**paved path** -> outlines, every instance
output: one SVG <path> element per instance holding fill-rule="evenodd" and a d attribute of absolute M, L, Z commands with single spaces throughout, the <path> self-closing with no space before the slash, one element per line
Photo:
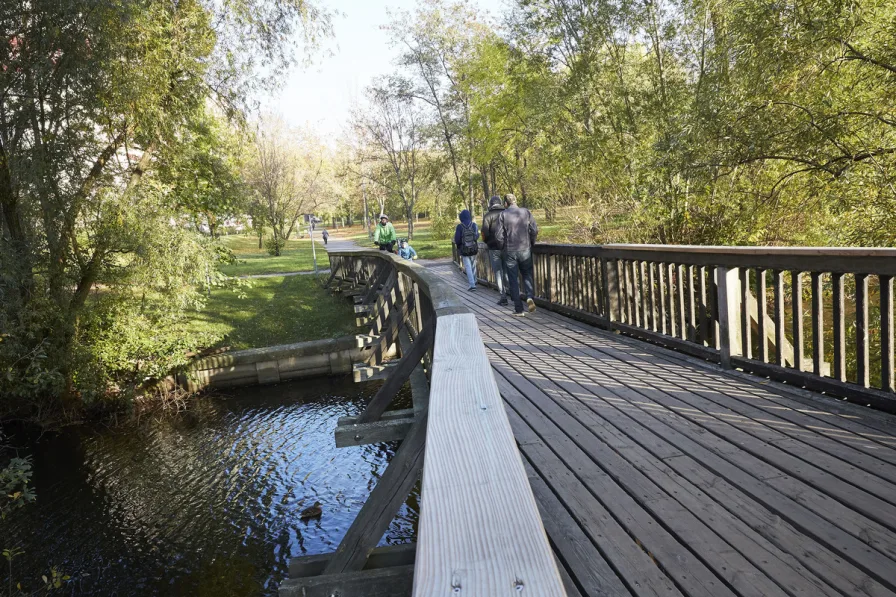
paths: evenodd
<path fill-rule="evenodd" d="M 497 306 L 497 293 L 484 288 L 470 293 L 454 263 L 426 264 L 445 279 L 475 313 L 548 534 L 563 567 L 582 595 L 693 596 L 892 596 L 896 590 L 896 417 L 742 374 L 726 372 L 713 365 L 605 331 L 541 310 L 525 318 L 512 317 L 510 308 Z"/>

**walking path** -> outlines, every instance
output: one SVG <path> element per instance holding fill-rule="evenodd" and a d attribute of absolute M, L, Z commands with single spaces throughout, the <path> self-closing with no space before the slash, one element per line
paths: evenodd
<path fill-rule="evenodd" d="M 896 417 L 747 375 L 730 373 L 699 360 L 585 325 L 542 309 L 525 318 L 512 318 L 512 308 L 497 306 L 498 294 L 483 287 L 471 293 L 454 263 L 423 263 L 447 281 L 475 314 L 550 539 L 562 566 L 582 595 L 693 596 L 896 596 Z"/>

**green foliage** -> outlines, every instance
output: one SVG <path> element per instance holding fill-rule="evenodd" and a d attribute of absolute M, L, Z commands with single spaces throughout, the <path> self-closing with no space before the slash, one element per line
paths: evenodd
<path fill-rule="evenodd" d="M 13 0 L 0 11 L 0 30 L 6 32 L 0 81 L 0 389 L 0 414 L 49 405 L 79 406 L 91 398 L 132 393 L 145 378 L 183 360 L 185 351 L 217 339 L 177 334 L 186 312 L 202 303 L 201 289 L 222 282 L 216 266 L 223 254 L 197 230 L 207 225 L 214 236 L 221 220 L 242 211 L 244 144 L 238 126 L 249 96 L 274 80 L 294 55 L 284 40 L 301 28 L 310 44 L 329 31 L 329 15 L 307 0 L 145 1 Z"/>
<path fill-rule="evenodd" d="M 390 27 L 396 42 L 407 48 L 398 75 L 414 83 L 411 93 L 426 109 L 428 139 L 443 159 L 441 171 L 428 177 L 457 188 L 462 202 L 475 181 L 483 199 L 496 190 L 515 193 L 525 207 L 544 207 L 549 220 L 556 208 L 581 205 L 588 220 L 576 225 L 597 241 L 721 244 L 896 244 L 896 45 L 896 5 L 887 0 L 809 1 L 784 8 L 759 0 L 720 4 L 701 0 L 675 0 L 665 3 L 536 2 L 517 0 L 508 13 L 503 35 L 482 24 L 466 3 L 431 0 Z M 475 163 L 476 175 L 457 169 Z"/>
<path fill-rule="evenodd" d="M 435 240 L 444 240 L 452 238 L 456 224 L 456 217 L 441 216 L 437 216 L 432 219 L 430 231 L 432 238 Z"/>
<path fill-rule="evenodd" d="M 269 238 L 263 243 L 268 254 L 272 256 L 280 256 L 282 251 L 286 244 L 286 240 L 282 238 L 273 236 Z"/>
<path fill-rule="evenodd" d="M 12 458 L 5 468 L 0 468 L 0 519 L 6 519 L 11 513 L 36 499 L 34 492 L 29 486 L 32 470 L 30 458 Z"/>

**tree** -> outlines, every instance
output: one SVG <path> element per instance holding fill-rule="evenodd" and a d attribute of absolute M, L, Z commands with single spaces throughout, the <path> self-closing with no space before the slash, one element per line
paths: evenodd
<path fill-rule="evenodd" d="M 359 145 L 363 152 L 362 163 L 370 162 L 371 168 L 363 174 L 372 183 L 379 186 L 394 197 L 399 199 L 408 222 L 408 236 L 413 239 L 414 207 L 418 198 L 419 187 L 420 155 L 423 150 L 422 114 L 407 91 L 407 82 L 399 77 L 381 79 L 367 89 L 368 111 L 357 110 L 353 115 L 353 128 L 360 141 Z"/>
<path fill-rule="evenodd" d="M 290 131 L 279 118 L 268 118 L 262 122 L 256 134 L 256 148 L 250 176 L 252 184 L 261 204 L 264 222 L 272 231 L 272 238 L 269 244 L 269 251 L 278 257 L 301 216 L 306 213 L 312 213 L 325 196 L 325 154 L 320 142 L 308 132 Z"/>
<path fill-rule="evenodd" d="M 132 358 L 124 369 L 113 369 L 94 341 L 102 326 L 139 311 L 150 321 L 169 322 L 188 304 L 195 302 L 199 273 L 215 253 L 182 228 L 184 212 L 218 210 L 189 186 L 200 179 L 219 181 L 223 162 L 196 139 L 209 117 L 210 102 L 235 120 L 247 104 L 248 91 L 264 84 L 253 67 L 265 67 L 273 74 L 292 59 L 292 50 L 281 41 L 298 28 L 304 28 L 311 38 L 329 31 L 328 16 L 303 0 L 245 0 L 164 2 L 127 0 L 99 3 L 82 0 L 11 0 L 0 11 L 3 46 L 0 52 L 0 333 L 0 393 L 6 398 L 62 394 L 76 403 L 115 387 L 114 380 L 134 382 L 140 369 Z M 189 182 L 183 165 L 184 153 L 208 157 L 201 176 Z M 154 354 L 150 323 L 139 341 Z M 168 279 L 169 263 L 187 268 Z M 90 297 L 99 283 L 106 290 L 102 300 Z M 143 274 L 157 269 L 165 274 L 154 277 Z"/>
<path fill-rule="evenodd" d="M 446 3 L 441 0 L 425 0 L 413 15 L 401 12 L 388 28 L 392 34 L 394 43 L 402 49 L 399 64 L 407 69 L 410 83 L 403 91 L 427 107 L 429 114 L 427 132 L 440 148 L 450 168 L 457 200 L 473 211 L 473 146 L 476 138 L 470 133 L 470 101 L 460 68 L 469 60 L 475 37 L 489 33 L 488 28 L 478 22 L 478 15 L 467 2 Z M 484 204 L 490 194 L 485 168 L 480 165 Z"/>

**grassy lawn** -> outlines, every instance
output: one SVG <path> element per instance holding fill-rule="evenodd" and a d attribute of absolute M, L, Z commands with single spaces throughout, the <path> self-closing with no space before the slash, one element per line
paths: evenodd
<path fill-rule="evenodd" d="M 258 250 L 258 238 L 253 234 L 225 236 L 221 238 L 222 243 L 233 251 L 239 262 L 233 265 L 220 265 L 220 272 L 230 276 L 238 276 L 259 274 L 282 273 L 313 270 L 313 264 L 311 242 L 308 238 L 302 239 L 289 239 L 280 257 L 270 256 L 264 248 Z M 322 269 L 329 267 L 327 254 L 319 242 L 316 247 L 318 267 Z"/>
<path fill-rule="evenodd" d="M 429 259 L 450 258 L 452 254 L 453 230 L 448 238 L 439 240 L 433 239 L 429 221 L 421 221 L 415 224 L 414 239 L 409 243 L 416 251 L 421 259 Z M 539 241 L 544 242 L 567 242 L 566 237 L 569 225 L 564 223 L 546 224 L 539 223 Z M 350 230 L 346 237 L 356 241 L 360 246 L 372 246 L 372 242 L 368 242 L 367 233 L 362 229 Z M 407 238 L 407 222 L 393 222 L 398 238 Z M 481 216 L 477 224 L 481 225 Z"/>
<path fill-rule="evenodd" d="M 245 295 L 242 299 L 236 291 L 225 289 L 214 290 L 206 307 L 197 313 L 192 325 L 197 329 L 226 335 L 219 345 L 237 349 L 253 348 L 342 336 L 356 332 L 353 311 L 348 300 L 328 295 L 314 275 L 252 279 L 251 287 L 240 289 Z"/>

